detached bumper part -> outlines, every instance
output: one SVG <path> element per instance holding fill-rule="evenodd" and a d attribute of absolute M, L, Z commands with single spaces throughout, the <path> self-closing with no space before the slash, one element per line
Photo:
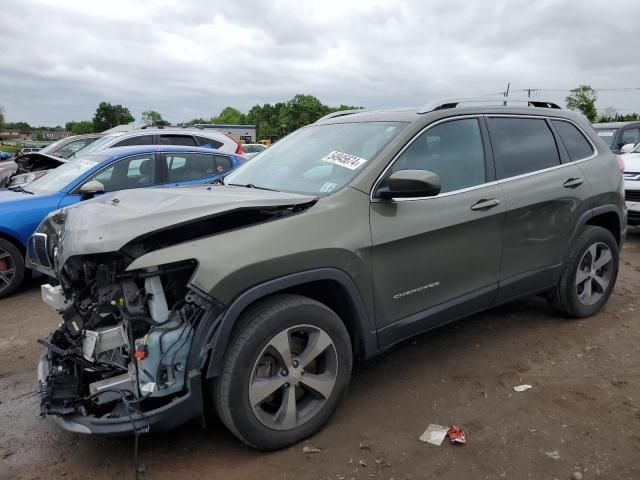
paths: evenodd
<path fill-rule="evenodd" d="M 188 376 L 188 391 L 184 396 L 174 398 L 170 403 L 156 409 L 142 412 L 142 415 L 132 411 L 130 416 L 123 407 L 123 414 L 118 416 L 108 416 L 99 418 L 91 415 L 70 414 L 66 415 L 55 414 L 43 411 L 43 414 L 54 417 L 54 421 L 63 429 L 74 433 L 112 435 L 125 435 L 134 433 L 134 428 L 139 432 L 158 432 L 171 430 L 193 419 L 200 417 L 203 412 L 202 382 L 200 373 L 193 371 Z M 47 380 L 49 369 L 48 359 L 43 355 L 38 365 L 38 378 L 41 394 L 45 401 Z"/>

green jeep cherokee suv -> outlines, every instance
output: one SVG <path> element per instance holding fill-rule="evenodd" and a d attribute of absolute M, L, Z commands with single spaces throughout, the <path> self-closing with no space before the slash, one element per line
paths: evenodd
<path fill-rule="evenodd" d="M 61 326 L 41 342 L 47 347 L 38 368 L 43 415 L 54 416 L 65 430 L 87 433 L 117 433 L 166 430 L 213 410 L 239 439 L 259 449 L 278 449 L 317 432 L 335 411 L 349 384 L 353 358 L 368 358 L 415 334 L 528 294 L 544 294 L 567 317 L 593 316 L 607 301 L 617 277 L 619 249 L 625 234 L 626 218 L 622 174 L 616 159 L 583 117 L 537 100 L 520 107 L 476 105 L 450 99 L 415 109 L 335 112 L 289 135 L 215 185 L 185 188 L 129 190 L 106 195 L 49 214 L 29 243 L 29 266 L 57 279 L 57 286 L 43 285 L 43 299 L 62 314 Z"/>

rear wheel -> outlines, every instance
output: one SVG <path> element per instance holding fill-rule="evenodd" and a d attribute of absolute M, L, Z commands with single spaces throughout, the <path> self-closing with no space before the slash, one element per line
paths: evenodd
<path fill-rule="evenodd" d="M 615 284 L 618 271 L 618 245 L 612 234 L 606 229 L 595 226 L 588 226 L 581 233 L 570 252 L 558 285 L 552 295 L 552 300 L 556 307 L 569 316 L 579 318 L 593 315 L 598 312 L 607 301 Z"/>
<path fill-rule="evenodd" d="M 24 279 L 25 271 L 24 257 L 14 244 L 4 239 L 0 238 L 0 298 L 4 298 L 12 294 L 20 285 Z"/>
<path fill-rule="evenodd" d="M 304 439 L 319 430 L 333 414 L 348 385 L 352 364 L 352 353 L 349 335 L 340 318 L 325 305 L 305 297 L 294 295 L 278 295 L 249 309 L 241 320 L 241 327 L 234 337 L 225 359 L 223 372 L 213 386 L 214 401 L 221 420 L 239 439 L 254 447 L 267 450 L 282 448 Z"/>

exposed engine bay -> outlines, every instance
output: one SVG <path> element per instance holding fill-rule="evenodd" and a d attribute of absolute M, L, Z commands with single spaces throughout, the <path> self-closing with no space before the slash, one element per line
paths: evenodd
<path fill-rule="evenodd" d="M 185 262 L 137 272 L 125 272 L 127 261 L 122 255 L 114 253 L 71 258 L 60 271 L 60 286 L 43 285 L 44 301 L 60 312 L 63 319 L 59 326 L 42 344 L 47 347 L 43 369 L 49 371 L 39 371 L 42 415 L 77 415 L 98 418 L 124 418 L 166 405 L 184 392 L 187 372 L 187 361 L 195 328 L 207 308 L 206 300 L 192 293 L 186 286 L 195 266 L 194 262 Z"/>

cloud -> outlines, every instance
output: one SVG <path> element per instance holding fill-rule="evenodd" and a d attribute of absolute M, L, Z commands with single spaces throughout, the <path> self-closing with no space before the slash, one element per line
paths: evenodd
<path fill-rule="evenodd" d="M 515 95 L 528 88 L 569 89 L 583 83 L 599 88 L 640 87 L 640 69 L 634 20 L 640 13 L 640 3 L 631 0 L 606 2 L 561 0 L 464 1 L 428 2 L 418 0 L 378 1 L 242 1 L 234 2 L 113 0 L 109 2 L 6 0 L 3 5 L 3 48 L 0 57 L 0 103 L 5 106 L 7 120 L 49 125 L 91 118 L 98 103 L 103 100 L 128 106 L 137 118 L 143 110 L 155 109 L 174 122 L 215 115 L 229 104 L 245 111 L 256 103 L 284 101 L 297 93 L 311 93 L 327 104 L 347 103 L 373 107 L 418 105 L 436 97 L 477 95 L 502 91 L 510 81 Z M 640 91 L 601 93 L 598 106 L 640 111 Z M 567 92 L 546 92 L 538 95 L 561 101 Z"/>

